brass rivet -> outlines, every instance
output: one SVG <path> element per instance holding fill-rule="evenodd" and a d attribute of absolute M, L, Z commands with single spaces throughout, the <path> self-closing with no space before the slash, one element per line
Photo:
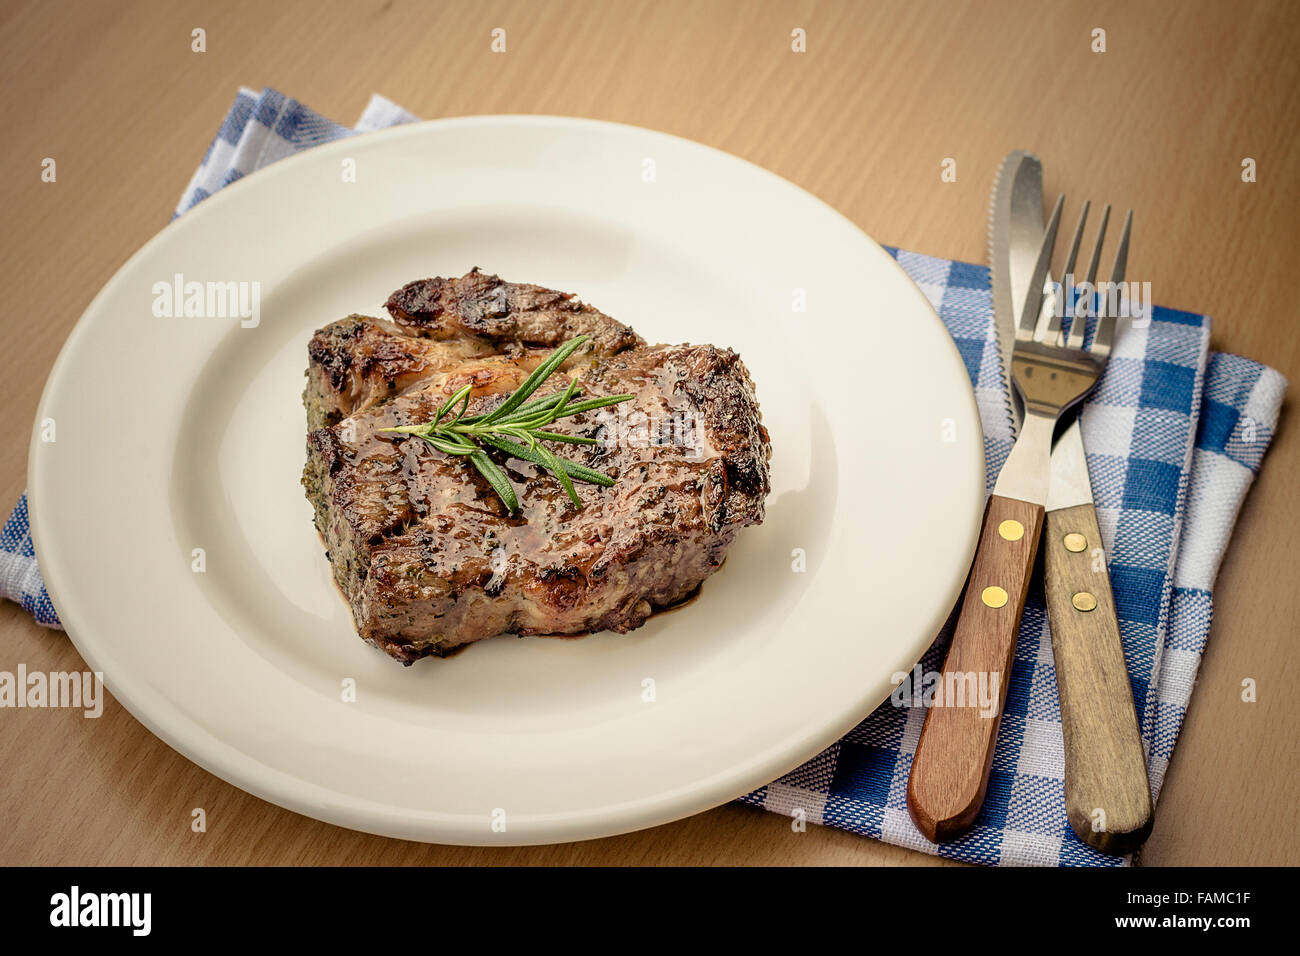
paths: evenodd
<path fill-rule="evenodd" d="M 1077 553 L 1085 550 L 1087 546 L 1087 540 L 1084 535 L 1076 532 L 1065 534 L 1063 541 L 1065 547 L 1068 551 Z"/>
<path fill-rule="evenodd" d="M 1019 521 L 1012 519 L 1008 519 L 1001 522 L 998 527 L 998 532 L 1003 539 L 1010 541 L 1020 540 L 1024 534 L 1024 527 Z"/>
<path fill-rule="evenodd" d="M 1008 601 L 1008 594 L 1004 589 L 998 586 L 991 586 L 984 589 L 981 596 L 983 603 L 991 608 L 1000 608 L 1006 605 Z"/>
<path fill-rule="evenodd" d="M 1072 598 L 1072 603 L 1075 608 L 1080 611 L 1087 612 L 1093 610 L 1097 607 L 1097 598 L 1090 592 L 1083 591 L 1074 594 Z"/>

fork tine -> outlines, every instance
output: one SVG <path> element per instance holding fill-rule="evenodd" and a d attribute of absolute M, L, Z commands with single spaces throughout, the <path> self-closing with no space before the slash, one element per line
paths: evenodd
<path fill-rule="evenodd" d="M 1043 302 L 1045 280 L 1050 267 L 1050 263 L 1065 197 L 1062 193 L 1058 198 L 1046 229 L 1020 314 L 1016 339 L 1026 341 L 1032 339 Z"/>
<path fill-rule="evenodd" d="M 1094 297 L 1091 293 L 1086 302 L 1082 303 L 1082 310 L 1079 301 L 1075 302 L 1075 314 L 1067 342 L 1067 347 L 1082 349 L 1086 329 L 1087 319 L 1093 312 Z M 1103 210 L 1096 239 L 1084 281 L 1091 290 L 1095 284 L 1097 272 L 1108 224 L 1111 207 L 1108 203 Z"/>
<path fill-rule="evenodd" d="M 1117 319 L 1114 313 L 1119 311 L 1109 309 L 1108 305 L 1104 305 L 1099 319 L 1092 349 L 1094 354 L 1105 357 L 1109 355 L 1113 342 Z M 1114 264 L 1109 282 L 1115 284 L 1122 283 L 1125 277 L 1132 222 L 1132 209 L 1127 212 L 1116 254 Z M 1105 301 L 1109 301 L 1109 295 Z"/>
<path fill-rule="evenodd" d="M 1057 304 L 1054 297 L 1047 324 L 1042 334 L 1036 334 L 1035 338 L 1042 342 L 1064 344 L 1066 328 L 1063 332 L 1062 325 L 1068 297 L 1065 292 L 1066 284 L 1073 283 L 1073 274 L 1082 237 L 1090 208 L 1090 201 L 1084 201 L 1062 273 L 1059 296 L 1064 300 Z"/>
<path fill-rule="evenodd" d="M 1090 285 L 1095 283 L 1102 249 L 1107 229 L 1111 207 L 1108 203 L 1104 208 L 1096 241 L 1085 279 Z"/>
<path fill-rule="evenodd" d="M 1133 214 L 1131 208 L 1127 212 L 1118 248 L 1116 254 L 1111 276 L 1109 281 L 1113 283 L 1121 283 L 1125 281 L 1128 252 Z"/>
<path fill-rule="evenodd" d="M 1090 201 L 1085 201 L 1081 209 L 1080 216 L 1072 241 L 1062 276 L 1072 279 L 1082 236 L 1090 209 Z"/>

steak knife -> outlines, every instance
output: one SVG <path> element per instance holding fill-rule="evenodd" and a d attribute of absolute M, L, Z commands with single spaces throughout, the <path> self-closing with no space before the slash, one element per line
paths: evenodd
<path fill-rule="evenodd" d="M 1000 358 L 1005 398 L 1011 411 L 1013 438 L 1018 432 L 1023 413 L 1023 402 L 1011 381 L 1012 353 L 1015 337 L 1015 304 L 1023 302 L 1034 267 L 1044 228 L 1042 178 L 1041 164 L 1037 157 L 1025 151 L 1013 151 L 1003 160 L 990 200 L 988 233 L 991 286 L 995 320 L 995 329 Z"/>
<path fill-rule="evenodd" d="M 1106 853 L 1130 853 L 1150 834 L 1154 817 L 1147 771 L 1090 482 L 1077 412 L 1053 444 L 1043 544 L 1045 593 L 1056 668 L 1065 751 L 1065 796 L 1068 820 L 1081 840 Z M 1041 164 L 1033 155 L 1019 151 L 1008 154 L 999 173 L 990 206 L 989 248 L 995 319 L 1000 348 L 1009 349 L 1016 332 L 1011 303 L 1023 300 L 1043 229 Z M 1018 428 L 1021 412 L 1014 389 L 1008 389 L 1014 424 Z M 1123 282 L 1121 256 L 1111 282 Z"/>

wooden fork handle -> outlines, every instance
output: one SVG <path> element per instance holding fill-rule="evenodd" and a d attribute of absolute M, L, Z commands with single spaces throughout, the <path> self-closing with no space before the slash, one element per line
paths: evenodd
<path fill-rule="evenodd" d="M 1085 504 L 1048 513 L 1046 520 L 1044 582 L 1060 700 L 1065 753 L 1065 800 L 1069 822 L 1080 839 L 1105 853 L 1128 853 L 1138 848 L 1152 830 L 1153 809 L 1144 753 L 1094 505 Z"/>
<path fill-rule="evenodd" d="M 1002 710 L 1009 682 L 1019 625 L 1034 564 L 1044 516 L 1044 506 L 995 495 L 989 499 L 981 535 L 939 684 L 929 705 L 911 769 L 907 793 L 908 810 L 921 833 L 934 843 L 960 835 L 974 823 L 985 797 Z"/>

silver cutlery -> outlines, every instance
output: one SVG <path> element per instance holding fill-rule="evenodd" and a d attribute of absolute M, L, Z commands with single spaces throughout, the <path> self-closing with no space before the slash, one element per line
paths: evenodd
<path fill-rule="evenodd" d="M 1095 386 L 1105 366 L 1114 333 L 1114 316 L 1101 316 L 1091 349 L 1082 348 L 1083 328 L 1065 327 L 1054 308 L 1041 324 L 1046 282 L 1065 196 L 1057 202 L 1037 250 L 1019 306 L 1010 360 L 1011 378 L 1025 410 L 1019 433 L 987 505 L 982 531 L 934 704 L 929 708 L 914 757 L 907 793 L 908 810 L 921 833 L 934 842 L 957 837 L 974 823 L 984 800 L 1014 655 L 1015 643 L 1045 515 L 1053 434 L 1059 417 L 1083 399 Z M 981 707 L 961 690 L 978 681 L 998 684 L 997 709 Z M 1083 223 L 1079 223 L 1064 272 L 1072 275 Z M 1128 224 L 1120 248 L 1127 249 Z"/>

